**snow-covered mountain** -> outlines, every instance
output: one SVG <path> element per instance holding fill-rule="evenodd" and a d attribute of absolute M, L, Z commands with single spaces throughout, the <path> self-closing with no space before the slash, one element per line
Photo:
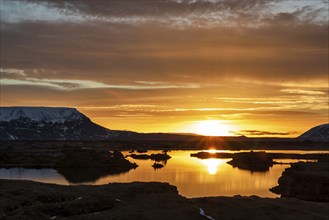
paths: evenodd
<path fill-rule="evenodd" d="M 73 108 L 62 108 L 40 107 L 1 107 L 0 112 L 0 121 L 4 121 L 8 122 L 12 120 L 17 120 L 21 118 L 28 118 L 33 121 L 39 121 L 57 123 L 63 123 L 66 121 L 73 121 L 83 119 L 85 116 Z"/>
<path fill-rule="evenodd" d="M 87 117 L 74 108 L 67 108 L 37 107 L 0 107 L 0 140 L 106 140 L 123 135 L 126 132 L 112 131 L 94 123 Z"/>
<path fill-rule="evenodd" d="M 297 138 L 302 141 L 307 140 L 321 142 L 329 142 L 329 124 L 323 124 L 312 128 L 304 133 Z"/>

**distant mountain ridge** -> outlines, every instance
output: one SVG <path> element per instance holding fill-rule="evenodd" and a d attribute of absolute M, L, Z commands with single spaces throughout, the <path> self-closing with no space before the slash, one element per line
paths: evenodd
<path fill-rule="evenodd" d="M 156 133 L 141 133 L 126 131 L 110 130 L 94 123 L 86 116 L 74 108 L 58 107 L 0 107 L 0 140 L 35 140 L 48 141 L 55 140 L 90 141 L 115 140 L 134 141 L 193 141 L 202 139 L 202 136 L 195 134 Z M 211 139 L 230 141 L 296 141 L 304 141 L 306 140 L 318 142 L 329 142 L 329 124 L 323 124 L 313 128 L 296 138 L 287 139 L 267 138 L 248 138 L 243 136 L 239 137 L 211 137 Z"/>
<path fill-rule="evenodd" d="M 0 140 L 106 140 L 123 135 L 128 135 L 133 132 L 116 131 L 112 131 L 94 123 L 86 116 L 74 108 L 54 107 L 0 107 Z"/>
<path fill-rule="evenodd" d="M 298 137 L 299 140 L 304 141 L 306 140 L 320 142 L 329 142 L 329 124 L 323 124 L 312 128 L 304 133 Z"/>

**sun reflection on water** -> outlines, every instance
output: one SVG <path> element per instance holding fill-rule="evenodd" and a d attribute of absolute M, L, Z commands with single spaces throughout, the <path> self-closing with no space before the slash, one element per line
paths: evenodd
<path fill-rule="evenodd" d="M 94 182 L 86 182 L 78 184 L 89 184 L 102 185 L 117 182 L 124 183 L 128 183 L 137 181 L 142 182 L 167 182 L 178 187 L 179 194 L 189 198 L 211 196 L 233 196 L 238 194 L 245 196 L 255 195 L 263 197 L 269 197 L 274 198 L 279 196 L 269 191 L 269 189 L 275 186 L 284 169 L 291 166 L 287 164 L 276 164 L 267 172 L 256 172 L 252 173 L 247 170 L 243 170 L 233 167 L 226 163 L 229 159 L 214 158 L 202 159 L 191 157 L 191 153 L 195 153 L 199 151 L 176 151 L 174 150 L 167 153 L 172 157 L 163 169 L 155 171 L 152 166 L 155 161 L 147 160 L 136 160 L 132 158 L 128 158 L 131 162 L 135 162 L 140 166 L 128 172 L 115 175 L 104 176 Z M 18 169 L 14 168 L 8 169 L 2 168 L 0 171 L 0 179 L 26 179 L 43 182 L 68 185 L 72 184 L 56 171 L 49 169 L 34 170 L 28 169 Z M 305 151 L 279 151 L 281 153 L 298 153 L 305 154 Z M 210 147 L 211 152 L 228 152 L 230 151 L 217 150 L 213 151 L 215 147 Z M 309 151 L 306 153 L 328 153 L 324 151 Z M 148 151 L 148 154 L 162 153 L 162 151 Z M 125 155 L 131 154 L 127 151 Z M 279 152 L 277 150 L 272 152 Z"/>
<path fill-rule="evenodd" d="M 220 159 L 206 159 L 202 160 L 202 163 L 207 166 L 208 172 L 211 175 L 213 175 L 217 173 L 219 167 L 224 164 L 225 161 Z"/>

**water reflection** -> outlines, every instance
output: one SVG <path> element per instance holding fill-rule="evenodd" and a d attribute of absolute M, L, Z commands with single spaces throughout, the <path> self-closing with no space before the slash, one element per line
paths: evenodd
<path fill-rule="evenodd" d="M 155 170 L 163 168 L 165 166 L 161 163 L 155 162 L 154 163 L 152 166 Z M 165 161 L 165 163 L 166 163 L 166 162 Z"/>
<path fill-rule="evenodd" d="M 156 153 L 148 154 L 144 154 L 145 151 L 137 150 L 137 152 L 141 154 L 135 154 L 134 155 L 134 151 L 129 151 L 130 154 L 128 154 L 124 157 L 128 158 L 132 158 L 136 160 L 151 160 L 155 161 L 152 165 L 152 166 L 155 170 L 163 168 L 167 163 L 167 162 L 171 157 L 168 155 L 166 150 L 163 151 L 163 153 Z M 141 153 L 139 152 L 143 152 Z"/>
<path fill-rule="evenodd" d="M 218 169 L 220 168 L 218 167 L 227 161 L 228 160 L 220 159 L 206 159 L 202 160 L 202 162 L 205 166 L 206 164 L 207 169 L 209 174 L 212 175 L 216 174 Z"/>
<path fill-rule="evenodd" d="M 78 184 L 82 183 L 87 184 L 95 184 L 100 178 L 105 177 L 111 175 L 117 175 L 126 173 L 130 170 L 113 170 L 98 168 L 78 168 L 70 169 L 66 168 L 64 169 L 60 169 L 59 168 L 58 173 L 64 176 L 67 181 L 72 184 Z"/>
<path fill-rule="evenodd" d="M 39 182 L 60 184 L 64 185 L 68 185 L 68 181 L 54 169 L 36 169 L 16 168 L 11 168 L 7 169 L 5 168 L 1 168 L 0 171 L 0 178 L 3 179 L 12 179 L 27 180 L 31 180 Z"/>
<path fill-rule="evenodd" d="M 209 159 L 203 160 L 196 158 L 190 157 L 190 153 L 195 153 L 198 151 L 171 151 L 167 153 L 172 157 L 163 168 L 155 170 L 152 166 L 155 161 L 149 160 L 136 160 L 132 158 L 127 158 L 132 162 L 136 162 L 139 166 L 135 169 L 125 173 L 115 174 L 104 173 L 97 176 L 96 180 L 90 181 L 90 174 L 99 172 L 94 170 L 90 171 L 86 170 L 78 171 L 74 171 L 75 175 L 82 175 L 83 178 L 78 178 L 78 181 L 83 181 L 83 184 L 107 184 L 113 182 L 127 182 L 140 181 L 147 182 L 151 181 L 166 182 L 176 186 L 180 194 L 187 197 L 221 196 L 246 195 L 257 195 L 263 197 L 277 197 L 277 195 L 270 192 L 269 189 L 275 186 L 283 170 L 290 166 L 287 164 L 278 164 L 273 166 L 266 172 L 252 172 L 235 168 L 225 162 L 231 159 Z M 61 172 L 61 174 L 55 170 L 49 169 L 41 169 L 37 170 L 33 169 L 14 168 L 10 169 L 0 169 L 0 178 L 13 179 L 28 179 L 36 181 L 68 185 L 75 184 L 77 179 L 72 179 L 71 174 Z M 152 151 L 148 153 L 158 153 L 161 151 Z M 87 180 L 84 175 L 87 175 Z M 130 153 L 126 152 L 126 155 Z"/>

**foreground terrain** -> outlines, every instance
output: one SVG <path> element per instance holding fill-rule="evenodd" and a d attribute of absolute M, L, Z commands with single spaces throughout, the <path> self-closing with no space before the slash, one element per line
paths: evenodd
<path fill-rule="evenodd" d="M 7 180 L 0 180 L 0 219 L 61 219 L 65 218 L 74 219 L 182 219 L 276 219 L 329 219 L 327 208 L 329 204 L 303 201 L 295 199 L 278 199 L 260 198 L 255 196 L 249 197 L 243 197 L 239 196 L 231 197 L 217 197 L 188 199 L 179 195 L 175 186 L 172 186 L 166 183 L 155 183 L 157 182 L 144 183 L 138 182 L 121 184 L 116 183 L 100 186 L 64 186 L 49 184 L 38 183 L 29 181 Z"/>
<path fill-rule="evenodd" d="M 293 164 L 283 172 L 281 176 L 278 181 L 279 185 L 271 189 L 272 192 L 279 194 L 283 197 L 292 197 L 304 200 L 312 201 L 325 202 L 329 202 L 329 160 L 321 161 L 321 160 L 316 163 L 307 163 L 301 162 Z"/>

